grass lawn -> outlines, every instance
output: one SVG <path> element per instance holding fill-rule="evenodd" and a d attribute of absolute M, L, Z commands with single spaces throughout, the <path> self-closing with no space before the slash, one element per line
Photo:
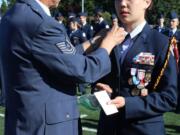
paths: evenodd
<path fill-rule="evenodd" d="M 83 131 L 83 135 L 96 135 L 95 129 L 97 128 L 97 122 L 99 115 L 99 111 L 90 111 L 85 108 L 81 106 L 80 105 L 81 114 L 87 115 L 86 117 L 82 118 L 82 122 L 83 128 L 86 128 Z M 166 131 L 167 135 L 180 135 L 180 114 L 178 115 L 179 114 L 170 113 L 166 113 L 164 117 L 165 119 L 165 123 Z M 3 135 L 3 131 L 4 123 L 3 125 L 4 118 L 0 115 L 0 135 Z M 4 113 L 4 108 L 0 107 L 0 114 L 2 114 Z M 86 131 L 89 129 L 93 129 L 93 131 Z"/>

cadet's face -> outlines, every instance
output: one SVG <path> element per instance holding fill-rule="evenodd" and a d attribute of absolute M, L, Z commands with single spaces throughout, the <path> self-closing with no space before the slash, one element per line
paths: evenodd
<path fill-rule="evenodd" d="M 164 23 L 164 18 L 160 18 L 158 22 L 159 22 L 160 25 L 163 25 Z"/>
<path fill-rule="evenodd" d="M 146 9 L 150 6 L 151 2 L 151 0 L 115 0 L 115 8 L 118 16 L 121 21 L 124 25 L 129 25 L 138 24 L 145 20 L 145 15 Z"/>
<path fill-rule="evenodd" d="M 80 16 L 80 22 L 83 23 L 86 21 L 86 17 L 84 16 Z"/>
<path fill-rule="evenodd" d="M 177 28 L 179 24 L 179 20 L 177 19 L 172 19 L 170 22 L 170 26 L 172 29 Z"/>

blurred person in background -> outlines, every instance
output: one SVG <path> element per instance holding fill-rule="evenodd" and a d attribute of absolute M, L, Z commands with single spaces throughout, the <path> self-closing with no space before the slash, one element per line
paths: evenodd
<path fill-rule="evenodd" d="M 92 38 L 94 33 L 93 29 L 93 25 L 92 27 L 89 23 L 88 25 L 87 18 L 88 14 L 84 12 L 80 12 L 82 13 L 79 13 L 80 24 L 81 24 L 80 30 L 85 33 L 88 40 Z"/>
<path fill-rule="evenodd" d="M 153 28 L 156 29 L 158 32 L 163 33 L 167 30 L 167 29 L 164 24 L 165 20 L 165 18 L 163 14 L 159 14 L 157 17 L 157 22 L 158 24 Z"/>
<path fill-rule="evenodd" d="M 115 25 L 119 26 L 119 22 L 117 16 L 114 14 L 112 14 L 111 17 L 112 23 L 112 27 Z"/>
<path fill-rule="evenodd" d="M 68 35 L 70 39 L 72 44 L 75 46 L 88 40 L 87 39 L 86 33 L 80 30 L 80 23 L 78 18 L 71 18 L 69 21 L 69 28 Z"/>
<path fill-rule="evenodd" d="M 97 9 L 95 12 L 95 17 L 94 15 L 95 21 L 95 23 L 93 29 L 94 27 L 94 30 L 95 34 L 94 32 L 95 35 L 103 29 L 109 29 L 110 27 L 106 20 L 103 18 L 103 11 L 101 9 Z"/>

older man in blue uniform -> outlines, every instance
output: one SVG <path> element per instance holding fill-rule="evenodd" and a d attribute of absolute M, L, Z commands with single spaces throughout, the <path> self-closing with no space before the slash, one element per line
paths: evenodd
<path fill-rule="evenodd" d="M 79 113 L 76 98 L 76 83 L 85 82 L 93 82 L 106 74 L 110 71 L 110 61 L 108 55 L 114 46 L 123 40 L 124 37 L 122 28 L 114 27 L 103 40 L 99 48 L 95 51 L 86 55 L 88 56 L 83 55 L 84 51 L 90 46 L 89 41 L 75 48 L 69 41 L 68 37 L 62 25 L 50 16 L 49 8 L 57 7 L 59 3 L 59 0 L 56 1 L 52 0 L 18 0 L 16 3 L 7 13 L 2 19 L 0 27 L 0 35 L 1 65 L 3 88 L 6 92 L 5 135 L 78 135 L 78 123 Z"/>

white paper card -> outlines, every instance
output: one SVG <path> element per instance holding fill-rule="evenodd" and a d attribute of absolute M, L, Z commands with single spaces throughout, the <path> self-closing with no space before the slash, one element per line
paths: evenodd
<path fill-rule="evenodd" d="M 94 94 L 97 99 L 99 103 L 103 109 L 106 115 L 110 115 L 118 112 L 118 110 L 115 105 L 111 104 L 110 105 L 106 103 L 111 100 L 107 92 L 103 90 L 101 91 L 95 92 Z"/>

